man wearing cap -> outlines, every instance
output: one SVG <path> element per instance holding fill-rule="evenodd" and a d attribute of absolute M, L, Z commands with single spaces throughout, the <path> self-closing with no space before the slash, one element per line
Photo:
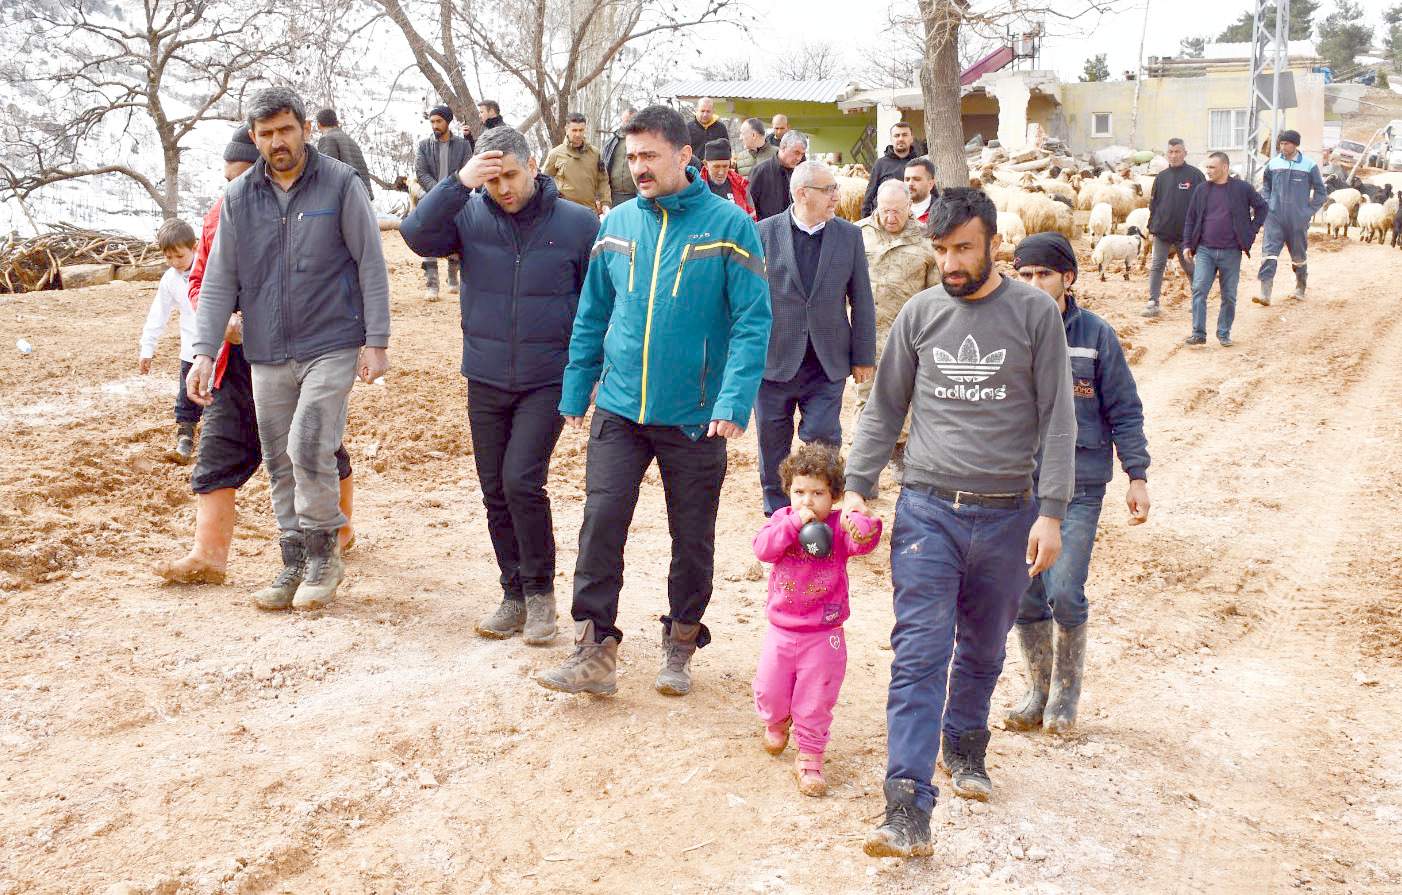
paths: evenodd
<path fill-rule="evenodd" d="M 418 184 L 425 194 L 439 181 L 456 175 L 472 155 L 472 146 L 463 138 L 452 133 L 451 126 L 455 113 L 446 105 L 437 105 L 429 111 L 428 118 L 433 134 L 419 142 L 416 149 L 415 176 Z M 425 300 L 435 301 L 439 300 L 438 268 L 437 259 L 430 258 L 423 261 L 426 281 Z M 455 256 L 448 259 L 448 289 L 457 289 L 459 261 Z"/>
<path fill-rule="evenodd" d="M 1113 448 L 1130 482 L 1126 498 L 1131 526 L 1145 522 L 1149 511 L 1146 472 L 1149 462 L 1141 404 L 1134 379 L 1113 327 L 1099 316 L 1078 306 L 1071 291 L 1079 272 L 1073 246 L 1061 234 L 1045 232 L 1028 237 L 1018 244 L 1013 263 L 1020 280 L 1043 290 L 1055 299 L 1065 326 L 1071 369 L 1077 426 L 1074 491 L 1061 522 L 1062 552 L 1054 564 L 1031 581 L 1021 600 L 1015 625 L 1026 666 L 1029 688 L 1022 702 L 1005 717 L 1005 728 L 1016 730 L 1044 729 L 1050 733 L 1069 733 L 1075 725 L 1085 654 L 1088 605 L 1084 589 L 1106 488 L 1113 475 Z"/>
<path fill-rule="evenodd" d="M 1292 298 L 1302 301 L 1305 297 L 1307 278 L 1307 239 L 1310 220 L 1326 201 L 1327 193 L 1319 167 L 1299 150 L 1301 137 L 1298 131 L 1288 129 L 1280 132 L 1277 142 L 1278 152 L 1267 165 L 1263 177 L 1261 194 L 1268 206 L 1264 230 L 1263 256 L 1258 275 L 1260 294 L 1252 300 L 1263 306 L 1270 306 L 1274 278 L 1282 248 L 1289 250 L 1296 283 Z"/>
<path fill-rule="evenodd" d="M 754 213 L 749 200 L 747 180 L 733 167 L 731 145 L 729 140 L 721 139 L 712 141 L 706 144 L 701 177 L 714 194 L 741 207 L 753 219 Z"/>

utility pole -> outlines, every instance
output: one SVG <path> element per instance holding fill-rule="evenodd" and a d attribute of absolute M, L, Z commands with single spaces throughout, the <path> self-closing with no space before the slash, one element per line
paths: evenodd
<path fill-rule="evenodd" d="M 1136 82 L 1134 94 L 1130 140 L 1130 149 L 1138 148 L 1137 136 L 1140 106 L 1140 101 L 1142 81 L 1145 73 L 1143 63 L 1144 49 L 1148 25 L 1151 0 L 1145 0 L 1140 44 L 1135 77 Z"/>
<path fill-rule="evenodd" d="M 1262 167 L 1259 154 L 1260 145 L 1268 138 L 1268 154 L 1273 151 L 1277 136 L 1282 126 L 1282 111 L 1280 107 L 1280 78 L 1288 64 L 1289 20 L 1289 0 L 1277 0 L 1273 41 L 1267 21 L 1268 0 L 1256 0 L 1253 22 L 1248 94 L 1249 98 L 1245 170 L 1247 182 L 1254 184 L 1258 172 Z M 1271 74 L 1269 89 L 1262 89 L 1268 65 Z"/>

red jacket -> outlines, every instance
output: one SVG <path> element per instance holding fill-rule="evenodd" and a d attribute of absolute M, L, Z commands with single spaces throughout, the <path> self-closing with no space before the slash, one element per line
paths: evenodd
<path fill-rule="evenodd" d="M 189 278 L 189 297 L 192 308 L 197 309 L 203 278 L 218 225 L 223 198 L 222 194 L 207 213 L 203 221 L 200 240 Z M 230 345 L 227 341 L 221 346 L 215 365 L 212 388 L 220 387 L 227 365 Z"/>
<path fill-rule="evenodd" d="M 750 202 L 748 180 L 737 172 L 733 167 L 728 174 L 727 180 L 731 190 L 731 200 L 748 214 L 755 221 L 756 216 Z M 707 184 L 709 189 L 710 183 L 706 168 L 703 166 L 701 170 L 701 177 Z"/>

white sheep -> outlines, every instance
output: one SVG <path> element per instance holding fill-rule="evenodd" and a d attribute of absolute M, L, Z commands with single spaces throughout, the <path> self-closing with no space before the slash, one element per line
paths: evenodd
<path fill-rule="evenodd" d="M 1086 233 L 1092 242 L 1114 231 L 1113 208 L 1109 203 L 1099 202 L 1092 208 L 1087 222 Z"/>
<path fill-rule="evenodd" d="M 1360 191 L 1352 188 L 1338 189 L 1329 194 L 1329 198 L 1349 209 L 1349 219 L 1351 224 L 1357 224 L 1357 211 L 1364 198 Z"/>
<path fill-rule="evenodd" d="M 1369 202 L 1361 204 L 1357 213 L 1357 224 L 1360 229 L 1359 239 L 1370 244 L 1375 236 L 1380 246 L 1392 230 L 1392 220 L 1386 216 L 1386 205 L 1379 203 Z"/>
<path fill-rule="evenodd" d="M 1326 201 L 1323 211 L 1323 220 L 1328 236 L 1333 237 L 1340 235 L 1347 237 L 1347 231 L 1350 224 L 1350 212 L 1348 206 L 1330 199 Z"/>
<path fill-rule="evenodd" d="M 1137 227 L 1142 234 L 1147 234 L 1150 214 L 1149 208 L 1145 207 L 1133 209 L 1125 220 L 1126 227 Z"/>
<path fill-rule="evenodd" d="M 1137 227 L 1131 227 L 1127 235 L 1110 234 L 1101 238 L 1092 253 L 1091 260 L 1097 267 L 1102 281 L 1106 279 L 1104 271 L 1105 264 L 1118 260 L 1124 263 L 1124 279 L 1128 282 L 1130 261 L 1140 255 L 1145 240 Z"/>
<path fill-rule="evenodd" d="M 1015 246 L 1026 237 L 1026 229 L 1022 219 L 1018 214 L 1006 211 L 1000 211 L 997 215 L 997 230 L 1005 243 Z"/>

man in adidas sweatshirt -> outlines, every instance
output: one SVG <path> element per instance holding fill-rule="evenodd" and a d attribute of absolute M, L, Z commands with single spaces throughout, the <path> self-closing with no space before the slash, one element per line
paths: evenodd
<path fill-rule="evenodd" d="M 895 621 L 891 642 L 895 654 L 888 697 L 887 819 L 865 843 L 870 856 L 930 855 L 929 818 L 938 791 L 930 784 L 941 743 L 956 795 L 986 801 L 992 790 L 984 765 L 990 699 L 1004 662 L 1004 645 L 1030 578 L 1052 566 L 1060 551 L 1060 521 L 1074 490 L 1076 422 L 1065 329 L 1055 302 L 1039 289 L 1003 277 L 992 268 L 998 244 L 995 207 L 981 191 L 949 188 L 932 206 L 929 227 L 943 284 L 916 294 L 903 306 L 894 323 L 848 458 L 845 510 L 863 511 L 910 410 L 911 427 L 891 544 Z M 1038 451 L 1043 459 L 1035 499 L 1031 491 Z"/>

